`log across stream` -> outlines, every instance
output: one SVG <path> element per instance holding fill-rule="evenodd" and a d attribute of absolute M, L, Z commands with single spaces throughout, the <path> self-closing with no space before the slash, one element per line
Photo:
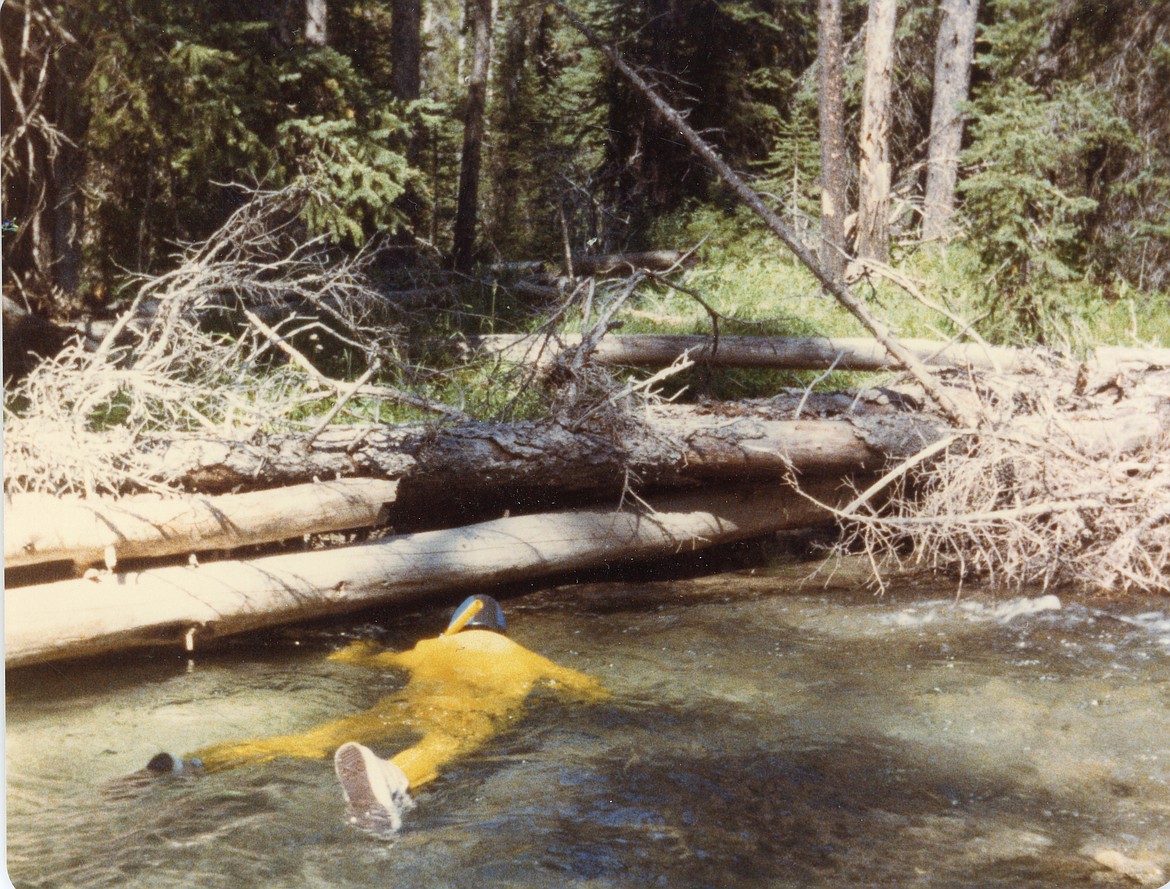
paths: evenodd
<path fill-rule="evenodd" d="M 837 482 L 812 485 L 804 494 L 779 484 L 680 495 L 619 510 L 587 509 L 504 518 L 447 530 L 388 537 L 375 542 L 310 552 L 118 573 L 93 573 L 90 577 L 11 589 L 6 596 L 5 649 L 8 667 L 135 647 L 167 645 L 190 650 L 216 639 L 263 627 L 351 611 L 378 603 L 402 602 L 425 595 L 480 589 L 566 572 L 599 568 L 747 539 L 771 532 L 825 523 L 832 516 L 812 498 L 839 505 L 850 492 Z"/>

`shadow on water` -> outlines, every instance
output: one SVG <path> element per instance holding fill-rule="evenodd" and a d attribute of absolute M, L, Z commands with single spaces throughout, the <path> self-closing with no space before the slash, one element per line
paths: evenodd
<path fill-rule="evenodd" d="M 1085 878 L 1097 868 L 1076 853 L 1076 843 L 1063 849 L 1018 814 L 1036 806 L 1058 810 L 1062 803 L 995 774 L 983 774 L 956 761 L 943 763 L 911 744 L 858 736 L 814 746 L 799 737 L 774 747 L 661 751 L 650 758 L 635 751 L 606 761 L 600 777 L 614 795 L 581 808 L 594 813 L 589 820 L 561 819 L 543 859 L 577 877 L 620 876 L 644 885 L 731 886 L 902 886 L 920 880 L 927 885 L 1052 886 L 1057 876 Z M 670 724 L 669 731 L 702 737 L 711 724 L 734 719 L 734 713 L 695 712 Z"/>
<path fill-rule="evenodd" d="M 875 887 L 1048 887 L 1148 885 L 1170 864 L 1170 611 L 1163 601 L 1119 607 L 1069 601 L 1059 609 L 1004 612 L 996 599 L 959 602 L 947 590 L 904 588 L 878 600 L 844 576 L 828 588 L 796 582 L 802 570 L 574 585 L 537 591 L 506 601 L 513 637 L 528 647 L 598 676 L 614 693 L 604 704 L 575 709 L 549 689 L 535 695 L 526 718 L 422 791 L 401 832 L 387 842 L 348 826 L 338 785 L 328 762 L 284 760 L 205 775 L 127 778 L 160 749 L 182 752 L 217 740 L 293 731 L 364 708 L 401 685 L 397 674 L 360 674 L 323 656 L 354 637 L 372 637 L 397 648 L 437 631 L 447 612 L 421 609 L 398 623 L 336 623 L 269 635 L 263 645 L 231 647 L 189 663 L 133 658 L 18 673 L 8 689 L 9 870 L 18 887 L 464 887 Z"/>

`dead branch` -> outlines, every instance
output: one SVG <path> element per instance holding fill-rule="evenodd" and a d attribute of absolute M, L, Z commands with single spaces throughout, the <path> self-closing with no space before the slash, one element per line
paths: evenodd
<path fill-rule="evenodd" d="M 388 385 L 353 384 L 325 377 L 284 337 L 259 319 L 264 310 L 296 304 L 311 306 L 311 319 L 283 315 L 283 323 L 307 336 L 327 335 L 387 371 L 402 370 L 399 328 L 385 324 L 385 300 L 371 285 L 365 271 L 371 256 L 335 257 L 320 240 L 304 240 L 297 209 L 311 196 L 306 187 L 270 193 L 258 191 L 209 239 L 186 249 L 174 269 L 157 277 L 143 279 L 131 303 L 92 352 L 75 343 L 37 366 L 10 394 L 26 407 L 6 413 L 6 491 L 37 490 L 59 493 L 165 489 L 172 481 L 144 469 L 141 443 L 155 433 L 181 434 L 198 430 L 228 439 L 249 438 L 261 430 L 289 432 L 323 424 L 305 415 L 307 405 L 334 397 L 334 414 L 361 399 L 391 400 L 447 417 L 465 418 L 462 412 Z M 218 332 L 207 329 L 209 316 L 221 319 Z M 292 362 L 272 361 L 274 349 Z M 238 323 L 245 312 L 251 324 Z"/>

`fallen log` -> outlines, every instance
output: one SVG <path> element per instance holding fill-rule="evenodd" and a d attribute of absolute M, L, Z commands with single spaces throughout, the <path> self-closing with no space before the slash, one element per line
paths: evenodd
<path fill-rule="evenodd" d="M 628 274 L 641 270 L 653 272 L 664 272 L 690 263 L 694 257 L 693 251 L 667 250 L 648 251 L 594 255 L 576 254 L 571 256 L 573 274 L 577 276 Z M 563 271 L 568 272 L 563 258 L 547 262 L 540 260 L 516 261 L 496 263 L 489 266 L 489 272 L 496 275 L 507 276 L 535 275 L 546 274 L 549 267 L 561 265 Z"/>
<path fill-rule="evenodd" d="M 591 359 L 603 365 L 653 368 L 668 367 L 685 354 L 696 362 L 718 367 L 796 370 L 816 370 L 885 371 L 901 369 L 901 363 L 873 338 L 795 338 L 748 336 L 668 335 L 654 334 L 609 334 L 599 341 Z M 1037 360 L 1037 353 L 1032 350 L 903 338 L 902 345 L 926 365 L 940 367 L 959 367 L 1011 373 L 1020 371 Z M 561 351 L 579 346 L 583 338 L 577 334 L 540 336 L 499 334 L 470 338 L 468 345 L 517 363 L 551 364 Z"/>
<path fill-rule="evenodd" d="M 578 276 L 609 275 L 617 273 L 628 274 L 641 270 L 656 272 L 663 272 L 685 265 L 694 254 L 676 250 L 657 250 L 653 251 L 599 255 L 572 255 L 573 273 Z"/>
<path fill-rule="evenodd" d="M 211 640 L 264 627 L 347 612 L 380 603 L 399 602 L 424 595 L 480 589 L 561 572 L 586 570 L 706 548 L 780 530 L 829 523 L 831 514 L 785 485 L 701 491 L 660 501 L 655 512 L 593 509 L 501 519 L 450 530 L 406 535 L 335 549 L 189 567 L 170 567 L 18 588 L 5 595 L 5 666 L 13 667 L 145 646 L 199 647 Z M 838 504 L 847 492 L 837 483 L 824 483 L 811 489 L 814 496 Z"/>
<path fill-rule="evenodd" d="M 6 497 L 4 513 L 4 564 L 7 569 L 56 561 L 70 561 L 80 568 L 103 563 L 108 569 L 128 559 L 153 558 L 211 550 L 228 550 L 315 534 L 372 527 L 395 497 L 398 482 L 380 479 L 346 479 L 214 497 L 185 495 L 168 498 L 146 495 L 118 499 L 96 498 L 86 500 L 37 494 L 19 494 Z"/>
<path fill-rule="evenodd" d="M 943 421 L 927 413 L 915 413 L 894 394 L 876 392 L 834 400 L 834 405 L 851 413 L 843 419 L 816 419 L 815 405 L 825 399 L 797 396 L 777 401 L 774 408 L 758 404 L 750 411 L 706 410 L 668 404 L 650 408 L 617 438 L 609 432 L 571 431 L 554 421 L 505 424 L 469 423 L 440 428 L 418 426 L 329 427 L 309 443 L 293 436 L 250 443 L 192 436 L 156 440 L 152 453 L 160 475 L 205 492 L 296 483 L 311 479 L 364 475 L 400 481 L 391 521 L 398 527 L 418 528 L 403 518 L 417 512 L 433 515 L 454 504 L 484 497 L 503 503 L 529 500 L 548 506 L 570 495 L 613 496 L 634 478 L 644 487 L 690 487 L 716 478 L 727 481 L 846 475 L 873 470 L 938 439 Z M 803 401 L 804 419 L 788 419 Z"/>

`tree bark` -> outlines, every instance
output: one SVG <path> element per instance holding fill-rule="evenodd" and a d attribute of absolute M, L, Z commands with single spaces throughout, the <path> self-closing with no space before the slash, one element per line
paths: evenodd
<path fill-rule="evenodd" d="M 894 43 L 897 9 L 897 0 L 870 0 L 865 49 L 866 65 L 860 145 L 860 167 L 857 253 L 860 258 L 886 262 L 889 255 L 889 198 L 891 179 L 889 152 L 889 131 L 891 119 Z"/>
<path fill-rule="evenodd" d="M 258 492 L 211 497 L 201 496 L 78 499 L 19 493 L 8 498 L 4 509 L 4 563 L 6 569 L 57 561 L 69 561 L 80 567 L 104 563 L 108 568 L 130 559 L 153 558 L 211 550 L 224 550 L 291 539 L 307 535 L 373 527 L 396 496 L 397 482 L 379 479 L 348 479 L 293 486 Z"/>
<path fill-rule="evenodd" d="M 941 0 L 941 19 L 936 49 L 931 129 L 922 233 L 923 240 L 944 238 L 948 235 L 955 204 L 955 194 L 964 120 L 961 106 L 968 98 L 971 62 L 973 58 L 979 0 Z"/>
<path fill-rule="evenodd" d="M 326 0 L 305 0 L 305 22 L 304 39 L 307 46 L 324 47 L 328 42 L 328 17 Z"/>
<path fill-rule="evenodd" d="M 453 236 L 453 265 L 456 271 L 465 272 L 470 271 L 474 259 L 478 213 L 478 193 L 482 153 L 482 145 L 485 133 L 485 107 L 491 54 L 492 0 L 470 0 L 468 5 L 472 18 L 471 22 L 473 50 L 464 117 L 464 134 L 456 214 Z"/>
<path fill-rule="evenodd" d="M 405 101 L 412 101 L 419 98 L 421 93 L 421 0 L 393 0 L 391 27 L 391 90 L 395 97 Z"/>
<path fill-rule="evenodd" d="M 171 567 L 7 590 L 4 639 L 7 668 L 144 646 L 198 649 L 211 640 L 256 629 L 441 593 L 459 593 L 561 572 L 593 569 L 705 548 L 783 530 L 832 522 L 831 514 L 784 485 L 699 492 L 658 502 L 655 511 L 594 509 L 502 519 L 450 530 L 408 535 L 339 549 L 188 567 Z M 849 492 L 832 483 L 812 490 L 815 496 L 840 504 Z"/>
<path fill-rule="evenodd" d="M 846 213 L 846 176 L 843 55 L 841 15 L 841 0 L 820 0 L 818 5 L 819 99 L 822 229 L 821 261 L 829 275 L 840 279 L 845 272 L 847 256 L 844 220 Z"/>

